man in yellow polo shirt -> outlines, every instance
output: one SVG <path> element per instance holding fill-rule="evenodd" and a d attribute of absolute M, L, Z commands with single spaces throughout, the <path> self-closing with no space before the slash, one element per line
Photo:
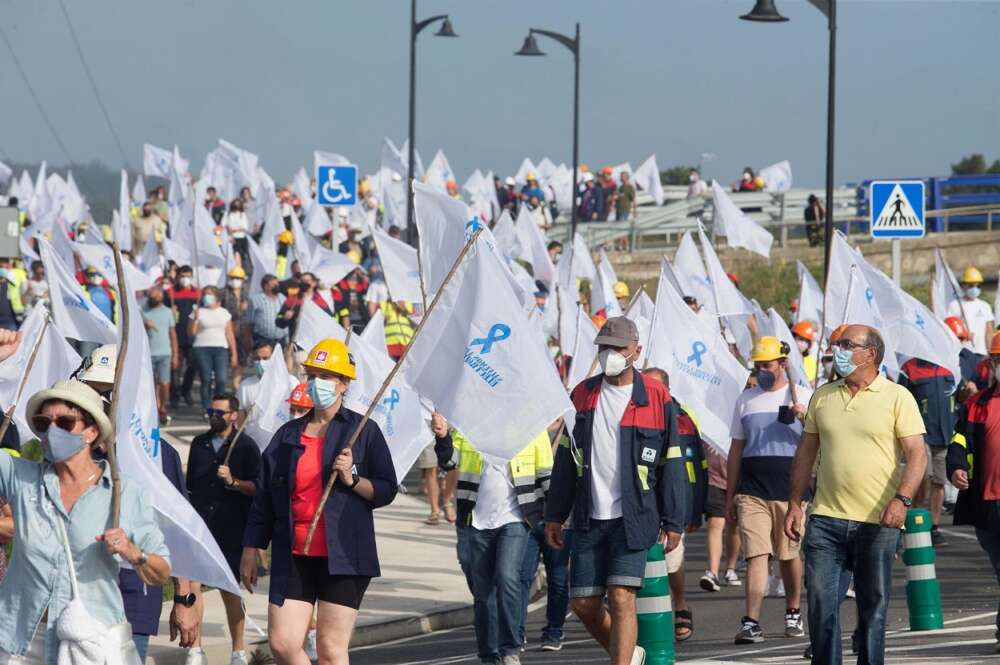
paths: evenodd
<path fill-rule="evenodd" d="M 890 593 L 893 562 L 906 512 L 924 475 L 927 462 L 923 441 L 924 425 L 912 393 L 878 373 L 885 353 L 884 341 L 874 328 L 851 324 L 835 343 L 833 364 L 838 374 L 844 378 L 821 386 L 811 399 L 802 436 L 792 465 L 789 507 L 784 525 L 786 536 L 799 541 L 803 532 L 803 514 L 800 504 L 809 486 L 814 465 L 819 455 L 815 495 L 804 545 L 810 638 L 814 662 L 836 665 L 841 663 L 839 609 L 849 578 L 849 571 L 853 571 L 859 618 L 858 662 L 880 665 L 884 662 L 886 617 Z"/>

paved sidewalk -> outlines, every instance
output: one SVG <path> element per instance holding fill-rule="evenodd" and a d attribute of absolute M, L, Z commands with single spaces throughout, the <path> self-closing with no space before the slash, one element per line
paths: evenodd
<path fill-rule="evenodd" d="M 420 495 L 400 494 L 390 506 L 375 511 L 375 526 L 382 576 L 372 580 L 363 602 L 352 646 L 359 646 L 472 623 L 471 598 L 456 558 L 454 526 L 443 521 L 440 526 L 426 526 L 423 521 L 429 513 L 426 501 Z M 212 665 L 228 663 L 231 649 L 224 609 L 218 591 L 205 593 L 205 617 L 203 627 L 203 646 Z M 148 662 L 163 665 L 183 664 L 187 652 L 170 643 L 167 622 L 172 604 L 166 602 L 162 612 L 159 635 L 151 640 Z M 262 578 L 255 594 L 243 593 L 249 617 L 265 632 L 267 628 L 267 578 Z M 258 634 L 248 620 L 246 635 L 247 644 L 266 646 L 266 637 Z M 190 433 L 184 432 L 181 439 L 170 437 L 185 461 Z"/>

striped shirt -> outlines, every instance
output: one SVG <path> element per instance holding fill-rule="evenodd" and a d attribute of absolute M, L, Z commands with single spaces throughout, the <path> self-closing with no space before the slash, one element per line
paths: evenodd
<path fill-rule="evenodd" d="M 250 300 L 254 335 L 272 340 L 285 339 L 285 331 L 276 325 L 276 318 L 285 301 L 285 297 L 279 293 L 274 299 L 262 293 L 252 296 Z"/>

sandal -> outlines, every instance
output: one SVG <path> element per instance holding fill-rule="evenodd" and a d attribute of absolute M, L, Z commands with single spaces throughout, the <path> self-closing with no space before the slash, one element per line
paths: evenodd
<path fill-rule="evenodd" d="M 446 504 L 444 508 L 445 517 L 448 522 L 454 524 L 457 519 L 457 515 L 454 507 L 450 504 Z"/>
<path fill-rule="evenodd" d="M 440 522 L 439 513 L 435 512 L 436 513 L 431 513 L 431 515 L 425 520 L 425 524 L 430 525 L 438 525 Z"/>
<path fill-rule="evenodd" d="M 682 642 L 691 638 L 693 634 L 693 612 L 689 609 L 683 610 L 675 610 L 674 614 L 675 634 L 675 641 Z"/>

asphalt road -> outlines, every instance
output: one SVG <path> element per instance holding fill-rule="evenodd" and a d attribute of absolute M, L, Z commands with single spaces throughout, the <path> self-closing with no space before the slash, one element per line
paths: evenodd
<path fill-rule="evenodd" d="M 1000 656 L 993 652 L 994 614 L 1000 593 L 985 556 L 969 529 L 947 528 L 950 545 L 939 550 L 937 573 L 941 582 L 945 629 L 918 633 L 908 631 L 904 566 L 897 560 L 887 634 L 887 663 L 926 663 L 946 660 L 951 664 L 1000 662 Z M 717 593 L 706 593 L 697 586 L 703 569 L 704 537 L 695 533 L 688 546 L 687 594 L 695 620 L 695 636 L 676 647 L 678 662 L 706 661 L 752 663 L 805 663 L 802 657 L 808 638 L 788 639 L 783 637 L 783 599 L 766 599 L 762 622 L 766 635 L 764 643 L 740 647 L 732 644 L 743 610 L 743 589 L 731 586 Z M 352 665 L 445 665 L 478 663 L 472 627 L 465 627 L 351 651 Z M 608 658 L 573 617 L 567 619 L 564 647 L 560 652 L 540 652 L 537 640 L 545 618 L 544 607 L 537 607 L 529 616 L 529 649 L 520 655 L 524 665 L 579 665 L 608 662 Z M 843 606 L 841 622 L 845 643 L 845 662 L 855 662 L 849 651 L 849 634 L 855 624 L 853 603 L 849 600 Z"/>

